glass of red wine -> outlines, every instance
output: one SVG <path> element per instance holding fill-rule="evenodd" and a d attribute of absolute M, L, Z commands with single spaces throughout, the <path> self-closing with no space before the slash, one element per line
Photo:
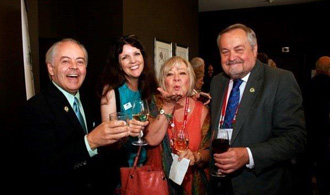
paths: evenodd
<path fill-rule="evenodd" d="M 229 148 L 229 135 L 227 130 L 223 129 L 213 130 L 212 141 L 212 154 L 217 153 L 221 153 L 226 152 Z M 225 177 L 225 174 L 221 173 L 215 165 L 214 164 L 212 171 L 211 170 L 211 175 L 215 177 Z"/>

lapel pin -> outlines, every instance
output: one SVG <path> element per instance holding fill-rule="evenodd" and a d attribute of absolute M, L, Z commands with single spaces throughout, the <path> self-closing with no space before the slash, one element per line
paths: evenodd
<path fill-rule="evenodd" d="M 69 112 L 69 108 L 66 106 L 65 105 L 64 110 L 67 112 Z"/>
<path fill-rule="evenodd" d="M 254 88 L 250 88 L 250 92 L 253 93 L 255 92 L 255 89 Z"/>

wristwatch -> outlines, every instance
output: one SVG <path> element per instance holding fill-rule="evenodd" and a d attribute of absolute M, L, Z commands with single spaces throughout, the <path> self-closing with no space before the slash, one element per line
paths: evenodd
<path fill-rule="evenodd" d="M 164 116 L 168 119 L 166 120 L 170 120 L 174 117 L 173 116 L 172 114 L 166 114 L 163 108 L 161 108 L 159 112 L 160 115 L 166 115 Z"/>

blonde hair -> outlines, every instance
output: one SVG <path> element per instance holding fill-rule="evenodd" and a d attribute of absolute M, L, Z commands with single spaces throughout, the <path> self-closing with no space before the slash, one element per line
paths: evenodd
<path fill-rule="evenodd" d="M 203 77 L 204 77 L 204 70 L 200 69 L 194 69 L 194 71 L 196 79 L 197 80 Z"/>
<path fill-rule="evenodd" d="M 186 60 L 179 56 L 176 56 L 169 58 L 161 67 L 159 75 L 159 83 L 160 87 L 166 91 L 165 79 L 169 71 L 176 65 L 181 63 L 185 64 L 187 68 L 190 81 L 189 84 L 189 88 L 187 94 L 187 96 L 191 96 L 193 94 L 193 90 L 195 85 L 195 74 L 191 64 Z"/>

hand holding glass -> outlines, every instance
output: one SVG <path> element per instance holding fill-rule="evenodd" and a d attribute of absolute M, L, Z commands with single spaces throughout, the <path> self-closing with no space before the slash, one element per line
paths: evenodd
<path fill-rule="evenodd" d="M 219 129 L 218 131 L 214 130 L 213 132 L 212 139 L 212 154 L 217 153 L 221 153 L 226 152 L 229 148 L 229 137 L 228 132 L 227 130 Z M 221 173 L 215 165 L 213 165 L 213 169 L 211 173 L 212 176 L 217 177 L 225 177 L 225 174 Z"/>
<path fill-rule="evenodd" d="M 138 101 L 134 101 L 132 107 L 132 113 L 133 119 L 144 122 L 148 120 L 149 112 L 150 112 L 149 109 L 148 101 L 146 100 L 142 100 Z M 133 141 L 132 144 L 137 146 L 141 146 L 148 145 L 148 144 L 143 138 L 142 140 L 143 135 L 143 131 L 141 130 L 137 141 Z"/>
<path fill-rule="evenodd" d="M 177 153 L 180 153 L 184 151 L 188 148 L 189 141 L 188 134 L 185 130 L 181 129 L 176 129 L 174 126 L 174 134 L 172 140 L 172 142 L 173 146 Z"/>
<path fill-rule="evenodd" d="M 109 114 L 109 120 L 112 121 L 117 120 L 121 120 L 126 122 L 127 125 L 128 123 L 128 115 L 124 113 L 120 112 L 116 112 Z"/>

